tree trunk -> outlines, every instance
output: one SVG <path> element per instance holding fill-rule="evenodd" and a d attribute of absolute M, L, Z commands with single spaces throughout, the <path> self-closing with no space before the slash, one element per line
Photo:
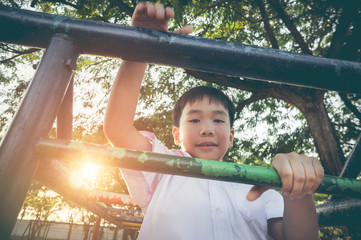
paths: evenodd
<path fill-rule="evenodd" d="M 315 146 L 325 170 L 325 174 L 339 175 L 341 171 L 344 161 L 344 156 L 334 129 L 328 115 L 323 101 L 325 92 L 320 90 L 292 87 L 284 85 L 275 91 L 275 97 L 286 101 L 294 105 L 300 110 L 306 119 L 312 135 L 314 139 Z"/>

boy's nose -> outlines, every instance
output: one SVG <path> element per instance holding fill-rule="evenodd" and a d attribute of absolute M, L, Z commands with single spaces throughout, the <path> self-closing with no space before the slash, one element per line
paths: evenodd
<path fill-rule="evenodd" d="M 208 128 L 201 130 L 200 134 L 202 135 L 200 136 L 213 136 L 214 135 L 214 131 Z"/>

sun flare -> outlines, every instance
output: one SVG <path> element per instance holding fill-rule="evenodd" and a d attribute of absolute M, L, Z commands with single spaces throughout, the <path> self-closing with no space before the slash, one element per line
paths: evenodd
<path fill-rule="evenodd" d="M 90 164 L 84 164 L 84 165 L 80 170 L 80 174 L 82 178 L 89 181 L 93 181 L 97 178 L 97 174 L 99 170 L 100 167 L 98 165 Z"/>

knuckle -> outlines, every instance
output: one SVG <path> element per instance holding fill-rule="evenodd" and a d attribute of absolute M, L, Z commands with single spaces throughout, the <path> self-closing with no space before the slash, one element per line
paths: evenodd
<path fill-rule="evenodd" d="M 322 168 L 322 172 L 321 170 L 317 175 L 317 177 L 322 179 L 323 178 L 325 174 L 324 175 L 324 171 Z"/>
<path fill-rule="evenodd" d="M 284 179 L 288 179 L 292 177 L 292 173 L 291 172 L 284 169 L 280 169 L 278 173 L 281 178 Z"/>
<path fill-rule="evenodd" d="M 316 177 L 314 176 L 308 176 L 307 179 L 309 182 L 315 182 L 316 181 Z"/>
<path fill-rule="evenodd" d="M 285 154 L 281 153 L 278 153 L 273 157 L 276 158 L 280 158 Z"/>
<path fill-rule="evenodd" d="M 294 176 L 294 182 L 297 183 L 304 183 L 305 181 L 305 177 L 303 176 Z"/>
<path fill-rule="evenodd" d="M 293 152 L 288 153 L 287 156 L 288 154 L 291 158 L 295 158 L 299 156 L 299 154 L 293 151 Z"/>

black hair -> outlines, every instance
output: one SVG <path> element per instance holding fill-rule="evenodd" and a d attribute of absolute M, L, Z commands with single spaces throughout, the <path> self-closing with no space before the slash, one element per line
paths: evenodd
<path fill-rule="evenodd" d="M 233 126 L 235 110 L 233 103 L 230 100 L 223 92 L 215 88 L 207 86 L 200 86 L 191 89 L 184 93 L 177 101 L 174 107 L 173 112 L 173 118 L 174 126 L 179 127 L 181 115 L 184 108 L 187 103 L 193 104 L 196 101 L 203 100 L 203 96 L 208 96 L 211 104 L 213 100 L 215 103 L 219 103 L 225 107 L 228 111 L 229 116 L 230 120 L 230 127 L 232 128 Z"/>

